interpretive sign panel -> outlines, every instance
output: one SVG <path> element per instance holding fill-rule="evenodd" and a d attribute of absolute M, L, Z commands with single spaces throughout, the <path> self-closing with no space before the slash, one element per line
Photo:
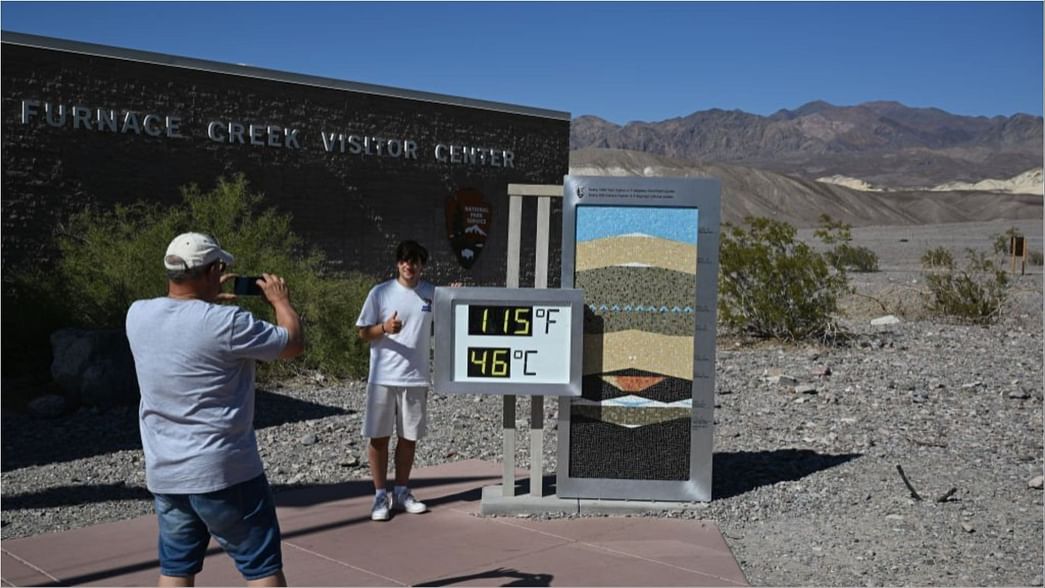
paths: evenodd
<path fill-rule="evenodd" d="M 720 185 L 714 178 L 565 177 L 562 285 L 583 289 L 585 301 L 582 397 L 560 399 L 557 495 L 561 497 L 666 500 L 710 500 Z"/>

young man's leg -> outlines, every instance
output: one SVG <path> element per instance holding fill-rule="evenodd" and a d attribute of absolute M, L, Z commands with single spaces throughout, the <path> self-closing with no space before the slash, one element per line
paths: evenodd
<path fill-rule="evenodd" d="M 369 438 L 368 446 L 368 460 L 375 491 L 385 490 L 387 482 L 387 471 L 389 452 L 389 445 L 390 437 Z M 398 447 L 397 449 L 397 468 L 398 466 Z"/>
<path fill-rule="evenodd" d="M 395 485 L 398 487 L 405 487 L 409 486 L 410 475 L 414 461 L 416 448 L 416 441 L 406 439 L 400 435 L 397 440 L 395 451 Z"/>
<path fill-rule="evenodd" d="M 387 493 L 387 472 L 389 457 L 389 443 L 395 421 L 396 405 L 393 389 L 372 383 L 367 385 L 367 401 L 364 419 L 363 434 L 368 440 L 367 456 L 375 492 L 374 502 L 371 509 L 371 520 L 384 521 L 390 519 L 391 498 Z"/>
<path fill-rule="evenodd" d="M 425 435 L 427 419 L 426 420 L 427 387 L 412 387 L 398 390 L 396 398 L 398 407 L 397 418 L 398 437 L 395 452 L 395 475 L 394 506 L 398 509 L 414 514 L 424 513 L 427 509 L 426 505 L 414 498 L 409 488 L 410 477 L 415 457 L 417 440 Z"/>

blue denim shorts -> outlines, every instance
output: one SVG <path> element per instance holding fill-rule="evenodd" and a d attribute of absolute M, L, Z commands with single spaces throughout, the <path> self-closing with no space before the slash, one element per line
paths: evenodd
<path fill-rule="evenodd" d="M 211 535 L 215 538 L 224 550 L 234 561 L 237 568 L 247 581 L 271 576 L 282 570 L 281 536 L 271 490 L 263 473 L 254 479 L 214 492 L 202 494 L 154 494 L 154 500 L 159 522 L 159 554 L 161 573 L 166 576 L 181 577 L 193 576 L 201 571 Z"/>

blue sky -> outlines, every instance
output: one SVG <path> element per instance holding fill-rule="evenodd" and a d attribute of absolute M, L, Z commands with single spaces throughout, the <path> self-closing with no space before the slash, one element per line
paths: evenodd
<path fill-rule="evenodd" d="M 871 2 L 608 3 L 360 2 L 179 2 L 4 2 L 0 6 L 2 30 L 28 33 L 410 89 L 600 116 L 619 125 L 634 120 L 658 121 L 712 108 L 767 114 L 820 99 L 843 106 L 873 100 L 894 100 L 916 107 L 937 107 L 956 114 L 995 116 L 1022 112 L 1042 116 L 1042 2 Z"/>

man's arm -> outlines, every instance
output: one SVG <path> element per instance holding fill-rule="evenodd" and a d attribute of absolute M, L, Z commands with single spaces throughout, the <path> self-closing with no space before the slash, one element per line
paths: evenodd
<path fill-rule="evenodd" d="M 289 298 L 289 292 L 284 279 L 273 274 L 263 273 L 257 284 L 262 288 L 265 299 L 273 307 L 276 317 L 276 324 L 288 331 L 288 342 L 278 357 L 283 360 L 299 356 L 304 350 L 304 339 L 303 328 L 297 313 L 290 303 Z"/>
<path fill-rule="evenodd" d="M 398 333 L 402 328 L 402 322 L 398 317 L 398 312 L 394 311 L 393 315 L 384 321 L 373 325 L 358 327 L 358 331 L 359 337 L 365 341 L 370 342 L 375 340 L 387 334 L 391 334 Z"/>

